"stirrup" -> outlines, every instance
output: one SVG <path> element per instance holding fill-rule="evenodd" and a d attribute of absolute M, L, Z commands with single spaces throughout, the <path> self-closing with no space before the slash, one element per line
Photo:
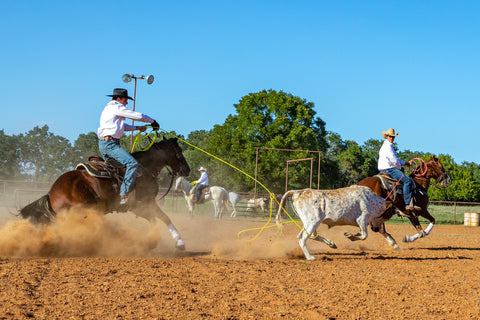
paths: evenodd
<path fill-rule="evenodd" d="M 412 217 L 414 216 L 412 212 L 410 211 L 404 212 L 397 208 L 395 208 L 395 213 L 400 216 L 403 217 L 408 217 L 406 218 Z"/>
<path fill-rule="evenodd" d="M 120 196 L 121 200 L 120 198 L 120 206 L 125 205 L 128 203 L 128 195 L 126 196 Z"/>

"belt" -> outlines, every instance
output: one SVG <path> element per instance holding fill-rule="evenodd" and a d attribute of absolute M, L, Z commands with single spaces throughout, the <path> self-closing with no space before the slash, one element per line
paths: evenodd
<path fill-rule="evenodd" d="M 112 140 L 118 142 L 120 139 L 115 138 L 111 136 L 106 136 L 100 139 L 103 140 L 107 142 L 110 142 Z"/>

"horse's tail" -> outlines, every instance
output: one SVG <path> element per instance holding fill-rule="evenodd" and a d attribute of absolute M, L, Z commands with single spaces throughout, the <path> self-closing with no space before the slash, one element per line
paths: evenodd
<path fill-rule="evenodd" d="M 25 219 L 29 219 L 35 224 L 47 224 L 53 221 L 55 217 L 55 213 L 52 209 L 48 193 L 44 196 L 21 209 L 19 215 L 20 216 Z"/>
<path fill-rule="evenodd" d="M 295 191 L 291 190 L 293 191 L 287 191 L 283 196 L 279 204 L 278 213 L 277 211 L 276 220 L 277 227 L 281 230 L 283 230 L 283 226 L 281 223 L 282 211 L 285 210 L 287 210 L 287 206 L 286 206 L 288 198 L 288 197 L 292 197 L 291 196 Z"/>

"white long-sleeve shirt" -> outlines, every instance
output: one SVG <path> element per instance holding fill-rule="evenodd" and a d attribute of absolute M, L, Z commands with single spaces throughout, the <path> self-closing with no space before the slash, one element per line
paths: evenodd
<path fill-rule="evenodd" d="M 199 185 L 208 185 L 208 176 L 206 172 L 207 171 L 203 171 L 202 173 L 201 171 L 201 174 L 200 178 L 195 182 Z"/>
<path fill-rule="evenodd" d="M 111 136 L 119 140 L 125 131 L 131 131 L 135 130 L 135 126 L 130 125 L 124 122 L 126 118 L 142 122 L 153 123 L 154 120 L 148 116 L 141 113 L 133 111 L 129 109 L 124 105 L 117 101 L 111 100 L 105 107 L 101 115 L 100 120 L 100 125 L 97 131 L 97 135 L 99 139 L 103 138 L 106 136 Z"/>
<path fill-rule="evenodd" d="M 379 151 L 378 168 L 379 171 L 394 168 L 401 169 L 401 166 L 405 164 L 405 162 L 400 159 L 399 158 L 396 153 L 394 149 L 393 143 L 387 140 L 385 140 L 381 147 Z"/>

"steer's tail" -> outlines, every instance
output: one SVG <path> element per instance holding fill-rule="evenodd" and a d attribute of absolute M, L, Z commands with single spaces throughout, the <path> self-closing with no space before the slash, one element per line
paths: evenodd
<path fill-rule="evenodd" d="M 291 190 L 293 191 L 287 191 L 283 196 L 279 204 L 278 213 L 277 211 L 276 220 L 277 227 L 281 230 L 283 230 L 283 226 L 281 223 L 282 211 L 285 210 L 286 212 L 288 205 L 288 199 L 295 191 Z"/>
<path fill-rule="evenodd" d="M 35 224 L 39 224 L 43 223 L 45 224 L 49 223 L 53 221 L 55 217 L 55 213 L 52 208 L 48 194 L 35 201 L 26 206 L 20 210 L 19 215 L 20 216 L 25 219 L 30 219 Z"/>

